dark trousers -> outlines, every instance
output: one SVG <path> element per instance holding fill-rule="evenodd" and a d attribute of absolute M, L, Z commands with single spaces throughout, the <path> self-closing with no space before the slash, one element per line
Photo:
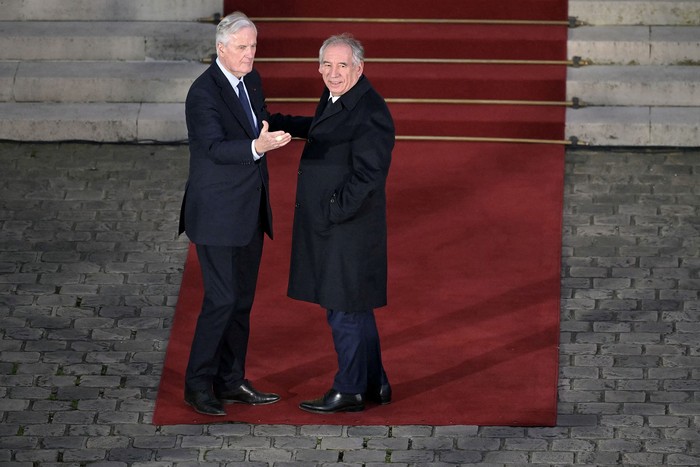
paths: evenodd
<path fill-rule="evenodd" d="M 368 310 L 364 312 L 352 312 L 348 313 L 335 310 L 327 310 L 327 319 L 332 331 L 334 345 L 338 360 L 338 370 L 334 379 L 333 389 L 341 393 L 358 394 L 363 394 L 388 382 L 387 376 L 383 368 L 379 336 L 373 310 Z"/>
<path fill-rule="evenodd" d="M 238 387 L 245 379 L 245 365 L 250 325 L 250 314 L 254 299 L 263 245 L 263 230 L 258 230 L 249 244 L 243 247 L 235 247 L 196 245 L 197 252 L 203 278 L 204 290 L 204 299 L 193 338 L 185 379 L 186 388 L 193 390 L 204 390 L 212 387 L 229 388 Z"/>

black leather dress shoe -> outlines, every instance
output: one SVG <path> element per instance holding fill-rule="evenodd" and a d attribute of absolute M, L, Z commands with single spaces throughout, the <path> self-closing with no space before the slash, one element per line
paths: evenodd
<path fill-rule="evenodd" d="M 220 401 L 216 398 L 211 390 L 191 390 L 185 389 L 184 400 L 188 405 L 192 406 L 195 411 L 201 414 L 216 416 L 222 416 L 227 415 Z"/>
<path fill-rule="evenodd" d="M 365 398 L 369 401 L 383 405 L 389 404 L 391 402 L 392 394 L 392 390 L 390 384 L 385 384 L 377 388 L 371 389 L 365 394 Z"/>
<path fill-rule="evenodd" d="M 240 403 L 251 405 L 262 405 L 275 403 L 280 400 L 280 396 L 273 393 L 265 393 L 257 391 L 247 379 L 238 388 L 230 389 L 215 390 L 216 396 L 219 400 L 225 404 Z"/>
<path fill-rule="evenodd" d="M 364 403 L 362 394 L 344 394 L 332 389 L 320 398 L 309 401 L 303 401 L 299 406 L 301 409 L 309 412 L 327 414 L 341 412 L 356 412 L 364 410 Z"/>

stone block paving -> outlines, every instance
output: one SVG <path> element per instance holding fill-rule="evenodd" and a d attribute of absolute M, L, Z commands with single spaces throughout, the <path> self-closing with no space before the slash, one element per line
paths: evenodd
<path fill-rule="evenodd" d="M 0 464 L 23 466 L 79 465 L 129 466 L 247 465 L 258 466 L 310 465 L 489 466 L 563 466 L 568 465 L 685 466 L 700 464 L 700 150 L 602 149 L 570 149 L 567 153 L 563 228 L 560 373 L 557 427 L 397 426 L 280 426 L 236 424 L 154 427 L 151 418 L 188 241 L 175 235 L 181 195 L 187 171 L 187 146 L 0 143 Z"/>

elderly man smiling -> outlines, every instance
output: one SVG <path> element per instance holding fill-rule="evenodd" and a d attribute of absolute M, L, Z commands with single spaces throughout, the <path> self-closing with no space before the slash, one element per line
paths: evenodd
<path fill-rule="evenodd" d="M 339 366 L 331 389 L 317 399 L 301 402 L 300 409 L 317 413 L 329 413 L 363 410 L 367 401 L 385 404 L 391 401 L 391 389 L 382 362 L 378 331 L 373 310 L 387 304 L 387 239 L 385 186 L 395 139 L 393 120 L 383 98 L 377 93 L 364 75 L 364 51 L 362 45 L 350 35 L 345 34 L 328 38 L 320 48 L 320 70 L 325 86 L 299 164 L 288 295 L 292 298 L 319 304 L 326 309 L 326 317 L 331 329 Z"/>

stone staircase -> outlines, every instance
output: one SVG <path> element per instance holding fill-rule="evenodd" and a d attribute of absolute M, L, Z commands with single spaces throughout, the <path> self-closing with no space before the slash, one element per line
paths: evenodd
<path fill-rule="evenodd" d="M 578 97 L 589 105 L 585 108 L 569 109 L 567 113 L 567 136 L 574 136 L 592 145 L 694 147 L 700 147 L 700 0 L 569 0 L 569 14 L 589 25 L 569 30 L 569 55 L 590 60 L 591 66 L 569 69 L 567 87 L 568 98 Z"/>
<path fill-rule="evenodd" d="M 198 60 L 214 52 L 214 25 L 196 21 L 223 11 L 223 0 L 0 0 L 0 139 L 30 141 L 53 141 L 76 140 L 107 142 L 185 141 L 184 102 L 190 83 L 207 67 Z"/>
<path fill-rule="evenodd" d="M 196 20 L 223 12 L 223 0 L 0 0 L 0 139 L 26 141 L 185 142 L 184 101 L 189 85 L 207 66 L 199 61 L 213 52 L 214 25 Z M 570 0 L 570 14 L 586 24 L 569 31 L 569 54 L 590 61 L 590 66 L 569 69 L 567 98 L 579 98 L 586 106 L 568 109 L 566 135 L 587 144 L 603 146 L 647 146 L 700 147 L 700 0 Z"/>

